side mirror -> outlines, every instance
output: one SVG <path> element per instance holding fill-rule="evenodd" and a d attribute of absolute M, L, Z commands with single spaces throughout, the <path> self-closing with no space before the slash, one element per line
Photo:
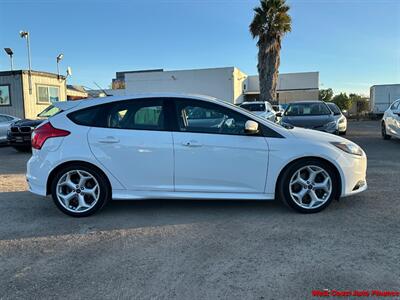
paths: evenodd
<path fill-rule="evenodd" d="M 250 135 L 253 134 L 257 134 L 259 131 L 259 124 L 256 122 L 251 120 L 247 120 L 245 124 L 245 133 Z"/>
<path fill-rule="evenodd" d="M 396 115 L 400 116 L 400 110 L 395 110 L 394 109 L 393 114 L 397 114 Z"/>
<path fill-rule="evenodd" d="M 282 117 L 282 112 L 277 112 L 276 115 L 278 117 Z"/>

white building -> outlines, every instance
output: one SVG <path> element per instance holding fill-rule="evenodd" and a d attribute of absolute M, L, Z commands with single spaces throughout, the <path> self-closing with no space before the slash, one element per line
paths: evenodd
<path fill-rule="evenodd" d="M 161 70 L 163 69 L 139 71 L 117 72 L 116 80 L 114 78 L 112 86 L 125 89 L 120 89 L 108 90 L 107 92 L 114 95 L 126 95 L 132 93 L 161 92 L 173 92 L 208 95 L 237 104 L 246 101 L 257 100 L 259 93 L 259 87 L 258 76 L 249 76 L 235 67 L 218 68 L 168 71 Z M 279 79 L 277 93 L 277 100 L 281 103 L 303 100 L 311 100 L 318 99 L 319 72 L 308 72 L 306 73 L 300 73 L 280 74 Z"/>

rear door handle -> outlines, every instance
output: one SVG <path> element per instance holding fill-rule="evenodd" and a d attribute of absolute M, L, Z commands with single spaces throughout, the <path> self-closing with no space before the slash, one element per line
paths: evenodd
<path fill-rule="evenodd" d="M 190 140 L 192 141 L 183 142 L 182 145 L 186 147 L 200 147 L 203 145 L 197 141 Z"/>
<path fill-rule="evenodd" d="M 109 137 L 102 138 L 98 140 L 99 143 L 110 144 L 115 143 L 119 143 L 119 139 L 118 139 L 114 137 L 108 136 Z"/>

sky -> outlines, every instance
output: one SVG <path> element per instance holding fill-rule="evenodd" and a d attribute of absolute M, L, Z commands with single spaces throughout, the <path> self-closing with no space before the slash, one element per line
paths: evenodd
<path fill-rule="evenodd" d="M 249 32 L 248 28 L 253 16 L 253 8 L 258 4 L 256 0 L 55 0 L 0 0 L 0 48 L 11 47 L 14 52 L 14 69 L 27 69 L 26 42 L 19 37 L 19 30 L 29 30 L 31 39 L 32 69 L 56 73 L 56 56 L 60 53 L 65 54 L 59 68 L 64 72 L 69 65 L 73 71 L 72 77 L 68 78 L 68 84 L 78 84 L 97 89 L 94 82 L 107 89 L 116 71 L 162 68 L 168 70 L 235 66 L 249 75 L 257 74 L 257 47 Z M 292 22 L 292 31 L 285 36 L 282 44 L 280 73 L 320 71 L 320 88 L 332 88 L 335 92 L 360 93 L 369 96 L 369 86 L 376 84 L 400 83 L 400 0 L 288 0 Z M 0 55 L 0 70 L 9 70 L 9 59 L 2 49 Z"/>

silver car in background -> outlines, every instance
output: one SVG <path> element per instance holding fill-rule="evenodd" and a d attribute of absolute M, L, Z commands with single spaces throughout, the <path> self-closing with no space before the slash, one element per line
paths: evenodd
<path fill-rule="evenodd" d="M 273 122 L 277 121 L 276 120 L 275 111 L 270 103 L 266 101 L 265 102 L 261 101 L 253 101 L 251 102 L 244 102 L 241 104 L 239 106 L 257 115 Z"/>
<path fill-rule="evenodd" d="M 336 122 L 337 128 L 337 132 L 342 135 L 346 135 L 347 129 L 347 119 L 343 113 L 340 109 L 335 103 L 331 102 L 326 102 L 326 103 L 331 111 L 332 111 Z"/>
<path fill-rule="evenodd" d="M 19 118 L 12 116 L 4 114 L 0 114 L 0 144 L 5 144 L 7 141 L 7 131 L 9 130 L 10 126 L 10 125 L 16 121 L 20 120 Z"/>

